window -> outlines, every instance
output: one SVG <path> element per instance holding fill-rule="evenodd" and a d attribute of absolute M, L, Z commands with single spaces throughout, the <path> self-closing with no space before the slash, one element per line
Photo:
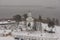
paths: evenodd
<path fill-rule="evenodd" d="M 22 38 L 21 40 L 23 40 Z"/>

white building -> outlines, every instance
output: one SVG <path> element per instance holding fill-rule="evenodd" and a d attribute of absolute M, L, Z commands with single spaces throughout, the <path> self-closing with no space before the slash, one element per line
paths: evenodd
<path fill-rule="evenodd" d="M 26 25 L 28 30 L 32 30 L 34 26 L 34 18 L 33 20 L 32 16 L 30 11 L 28 14 L 28 17 L 26 19 Z"/>

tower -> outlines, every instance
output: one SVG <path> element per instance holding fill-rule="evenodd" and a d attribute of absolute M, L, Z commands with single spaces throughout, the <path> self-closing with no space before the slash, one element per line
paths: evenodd
<path fill-rule="evenodd" d="M 30 11 L 28 14 L 28 16 L 26 20 L 26 25 L 28 30 L 32 30 L 34 25 L 34 18 L 33 20 L 32 16 Z"/>

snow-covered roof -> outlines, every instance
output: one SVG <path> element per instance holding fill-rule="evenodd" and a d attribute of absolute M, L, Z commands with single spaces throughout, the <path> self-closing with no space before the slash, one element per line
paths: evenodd
<path fill-rule="evenodd" d="M 12 24 L 16 22 L 14 21 L 0 21 L 0 25 Z"/>

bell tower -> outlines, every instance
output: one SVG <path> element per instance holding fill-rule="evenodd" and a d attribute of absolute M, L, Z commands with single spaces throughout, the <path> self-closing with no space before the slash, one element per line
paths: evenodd
<path fill-rule="evenodd" d="M 32 30 L 34 25 L 34 18 L 33 20 L 31 12 L 28 12 L 27 16 L 28 14 L 28 16 L 26 20 L 26 25 L 28 30 Z"/>

